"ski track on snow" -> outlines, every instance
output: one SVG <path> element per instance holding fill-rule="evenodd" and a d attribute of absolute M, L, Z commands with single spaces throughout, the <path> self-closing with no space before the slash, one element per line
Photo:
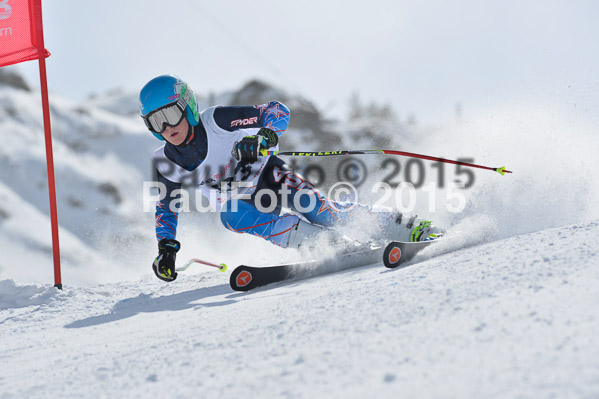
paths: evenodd
<path fill-rule="evenodd" d="M 21 286 L 10 280 L 0 281 L 0 334 L 4 341 L 1 349 L 0 398 L 93 397 L 335 397 L 504 398 L 597 397 L 599 393 L 599 320 L 597 310 L 599 299 L 597 260 L 599 225 L 596 221 L 521 235 L 440 255 L 402 269 L 389 270 L 378 264 L 307 280 L 284 283 L 243 294 L 230 291 L 227 275 L 210 271 L 182 275 L 176 283 L 166 284 L 154 279 L 84 288 L 68 287 L 62 292 L 48 286 Z"/>

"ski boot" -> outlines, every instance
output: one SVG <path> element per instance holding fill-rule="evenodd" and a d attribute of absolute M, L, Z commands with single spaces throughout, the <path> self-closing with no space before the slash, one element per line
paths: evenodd
<path fill-rule="evenodd" d="M 441 237 L 445 231 L 444 229 L 434 226 L 432 221 L 420 219 L 415 215 L 407 217 L 397 211 L 390 215 L 386 215 L 381 222 L 382 234 L 384 239 L 403 242 L 409 242 L 430 241 Z"/>

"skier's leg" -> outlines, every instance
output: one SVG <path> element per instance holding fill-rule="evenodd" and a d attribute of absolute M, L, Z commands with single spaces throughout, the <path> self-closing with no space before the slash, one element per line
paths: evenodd
<path fill-rule="evenodd" d="M 312 223 L 332 228 L 337 228 L 356 239 L 364 239 L 363 234 L 386 240 L 405 241 L 422 241 L 435 239 L 443 234 L 444 230 L 434 225 L 432 221 L 420 219 L 415 215 L 409 216 L 388 208 L 373 209 L 372 207 L 358 203 L 334 201 L 315 188 L 300 175 L 293 171 L 289 171 L 284 182 L 288 188 L 290 193 L 288 199 L 291 209 L 301 214 Z"/>
<path fill-rule="evenodd" d="M 327 197 L 299 174 L 290 168 L 280 159 L 272 157 L 264 173 L 259 187 L 275 190 L 280 195 L 284 191 L 286 197 L 285 204 L 295 212 L 305 217 L 311 224 L 338 230 L 358 240 L 363 241 L 369 235 L 367 239 L 380 238 L 385 240 L 408 241 L 421 241 L 433 239 L 442 234 L 443 230 L 433 225 L 431 221 L 419 219 L 415 216 L 404 215 L 389 208 L 375 210 L 369 206 L 357 203 L 335 201 Z M 300 220 L 299 225 L 300 230 L 305 222 Z M 283 198 L 279 195 L 279 202 Z"/>
<path fill-rule="evenodd" d="M 276 245 L 286 248 L 288 246 L 291 233 L 296 230 L 300 221 L 298 216 L 290 214 L 280 215 L 272 213 L 264 213 L 255 208 L 252 203 L 244 201 L 237 201 L 237 209 L 233 210 L 232 204 L 228 203 L 223 209 L 220 214 L 221 221 L 226 228 L 234 232 L 251 234 L 265 239 Z"/>
<path fill-rule="evenodd" d="M 349 219 L 358 211 L 363 211 L 369 208 L 361 204 L 339 202 L 328 198 L 322 193 L 311 183 L 298 173 L 290 168 L 281 160 L 277 158 L 276 162 L 270 162 L 269 167 L 265 172 L 265 178 L 262 183 L 262 187 L 266 187 L 277 192 L 279 199 L 286 207 L 303 216 L 311 223 L 326 227 L 337 227 Z"/>
<path fill-rule="evenodd" d="M 256 189 L 249 202 L 253 204 L 257 210 L 272 209 L 273 197 L 276 202 L 273 213 L 280 214 L 282 207 L 298 211 L 293 204 L 295 192 L 302 189 L 313 190 L 313 185 L 306 181 L 299 175 L 295 173 L 280 159 L 273 156 L 269 161 L 257 185 Z M 288 241 L 288 247 L 297 248 L 301 246 L 308 247 L 318 246 L 319 244 L 330 243 L 337 241 L 347 241 L 337 232 L 325 227 L 333 227 L 336 223 L 330 213 L 331 220 L 326 220 L 323 213 L 323 217 L 316 219 L 298 218 L 295 228 L 290 231 Z M 303 207 L 309 202 L 309 198 L 302 198 Z M 276 239 L 278 245 L 285 246 L 278 242 L 285 239 L 281 238 Z M 285 183 L 291 184 L 293 191 Z M 289 218 L 290 214 L 283 217 Z M 296 214 L 302 214 L 301 210 Z M 267 216 L 259 216 L 264 219 Z M 265 190 L 270 192 L 264 194 Z"/>
<path fill-rule="evenodd" d="M 285 248 L 299 248 L 303 246 L 310 247 L 324 234 L 324 238 L 331 238 L 326 236 L 327 232 L 323 227 L 309 223 L 292 214 L 278 215 L 274 213 L 265 213 L 261 212 L 250 203 L 243 201 L 239 201 L 237 211 L 232 211 L 230 206 L 225 207 L 220 213 L 221 221 L 226 228 L 234 232 L 251 234 L 265 239 L 278 246 Z"/>

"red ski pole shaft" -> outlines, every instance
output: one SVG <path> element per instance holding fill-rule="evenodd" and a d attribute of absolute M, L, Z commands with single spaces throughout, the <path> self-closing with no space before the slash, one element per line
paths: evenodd
<path fill-rule="evenodd" d="M 215 267 L 219 269 L 222 269 L 222 267 L 223 266 L 212 263 L 198 259 L 194 258 L 193 261 L 193 262 L 203 264 L 208 266 Z"/>
<path fill-rule="evenodd" d="M 504 166 L 500 167 L 491 167 L 464 162 L 426 155 L 400 151 L 392 150 L 346 150 L 324 151 L 309 151 L 305 152 L 293 151 L 273 151 L 261 150 L 262 155 L 280 155 L 293 156 L 312 157 L 329 156 L 352 155 L 377 154 L 397 155 L 402 156 L 417 158 L 434 161 L 459 165 L 495 171 L 503 175 L 506 173 L 512 173 L 512 171 L 506 170 Z"/>
<path fill-rule="evenodd" d="M 398 151 L 392 150 L 382 150 L 384 154 L 405 156 L 410 157 L 452 164 L 482 169 L 495 171 L 503 175 L 505 173 L 512 173 L 512 171 L 506 170 L 505 167 L 495 168 L 476 164 L 453 160 L 425 155 L 407 152 Z"/>
<path fill-rule="evenodd" d="M 190 267 L 193 263 L 197 263 L 217 268 L 218 269 L 222 272 L 225 272 L 227 269 L 227 265 L 223 263 L 219 265 L 209 262 L 194 258 L 193 258 L 188 261 L 184 265 L 177 268 L 175 269 L 178 271 L 183 271 Z"/>

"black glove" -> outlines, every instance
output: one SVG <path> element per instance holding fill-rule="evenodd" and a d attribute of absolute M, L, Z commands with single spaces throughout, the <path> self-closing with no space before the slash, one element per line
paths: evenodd
<path fill-rule="evenodd" d="M 256 162 L 261 150 L 267 149 L 276 146 L 278 143 L 278 135 L 272 130 L 268 128 L 261 128 L 256 135 L 244 137 L 241 141 L 235 143 L 233 150 L 233 154 L 236 160 L 241 162 L 250 163 Z"/>
<path fill-rule="evenodd" d="M 158 244 L 159 254 L 154 261 L 152 267 L 154 272 L 159 279 L 169 282 L 173 281 L 177 278 L 177 274 L 175 270 L 176 253 L 180 250 L 180 244 L 177 240 L 171 239 L 162 239 Z"/>

